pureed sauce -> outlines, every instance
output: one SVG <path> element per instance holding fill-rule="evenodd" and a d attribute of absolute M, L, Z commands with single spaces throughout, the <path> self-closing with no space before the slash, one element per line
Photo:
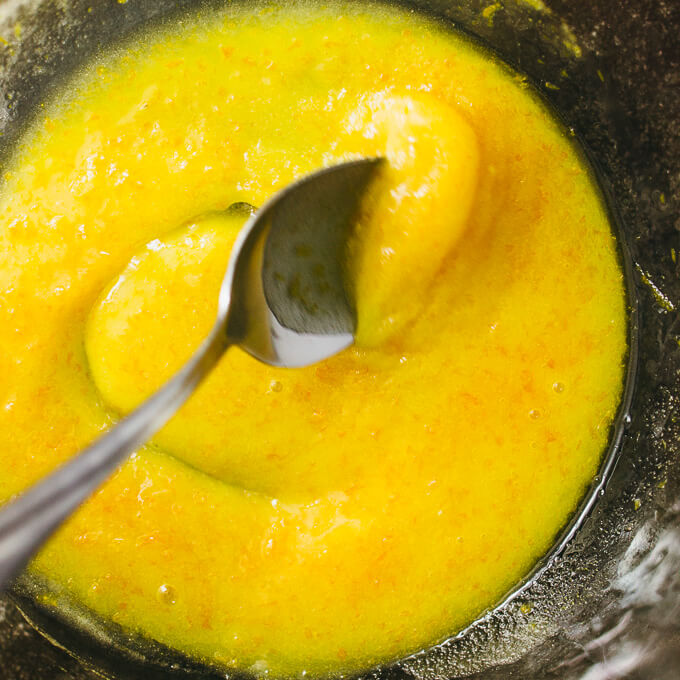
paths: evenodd
<path fill-rule="evenodd" d="M 7 499 L 66 460 L 163 383 L 188 357 L 213 324 L 220 281 L 241 219 L 219 213 L 236 201 L 258 205 L 299 175 L 359 155 L 385 155 L 390 163 L 367 199 L 352 247 L 359 320 L 357 344 L 339 356 L 307 369 L 277 371 L 233 349 L 206 383 L 152 443 L 138 451 L 53 539 L 31 566 L 35 574 L 53 584 L 49 602 L 77 601 L 100 616 L 210 663 L 281 676 L 351 672 L 408 654 L 462 629 L 519 582 L 550 547 L 597 470 L 620 397 L 626 348 L 626 306 L 614 239 L 597 187 L 572 142 L 517 75 L 462 38 L 413 15 L 366 4 L 301 4 L 208 12 L 144 35 L 88 65 L 50 101 L 25 137 L 6 175 L 0 206 L 0 359 L 4 401 L 0 406 L 0 498 Z"/>

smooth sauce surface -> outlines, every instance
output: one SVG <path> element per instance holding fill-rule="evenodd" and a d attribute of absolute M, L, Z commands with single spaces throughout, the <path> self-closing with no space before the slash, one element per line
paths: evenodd
<path fill-rule="evenodd" d="M 627 325 L 622 280 L 610 227 L 592 179 L 571 144 L 519 79 L 463 40 L 408 14 L 334 6 L 324 10 L 305 5 L 242 16 L 235 10 L 184 22 L 101 59 L 73 82 L 70 99 L 53 103 L 26 141 L 5 181 L 0 206 L 0 359 L 5 402 L 0 404 L 0 498 L 8 498 L 64 460 L 148 395 L 178 368 L 210 328 L 229 251 L 242 220 L 218 214 L 236 201 L 257 205 L 297 176 L 354 155 L 386 154 L 391 166 L 361 222 L 357 247 L 358 345 L 327 362 L 304 370 L 271 370 L 234 349 L 174 420 L 107 483 L 43 551 L 32 568 L 101 616 L 214 663 L 282 675 L 352 671 L 413 652 L 461 629 L 515 585 L 548 549 L 597 470 L 620 395 Z"/>

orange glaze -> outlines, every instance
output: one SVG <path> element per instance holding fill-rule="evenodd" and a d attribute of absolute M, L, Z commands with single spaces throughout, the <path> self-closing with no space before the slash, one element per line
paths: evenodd
<path fill-rule="evenodd" d="M 211 663 L 285 676 L 353 672 L 433 644 L 471 622 L 523 578 L 554 541 L 597 469 L 621 392 L 626 320 L 622 278 L 610 225 L 590 175 L 568 138 L 517 77 L 465 40 L 414 16 L 371 6 L 307 3 L 246 13 L 226 8 L 141 37 L 84 69 L 51 103 L 26 137 L 6 178 L 0 204 L 0 362 L 4 402 L 0 404 L 0 498 L 8 498 L 68 458 L 159 386 L 186 360 L 213 323 L 219 286 L 240 221 L 218 213 L 239 200 L 259 206 L 275 191 L 306 172 L 357 155 L 386 154 L 390 164 L 367 201 L 352 248 L 359 316 L 358 344 L 333 359 L 303 370 L 273 370 L 234 350 L 153 443 L 141 449 L 52 540 L 31 567 L 52 585 L 56 605 L 73 600 L 120 625 Z"/>

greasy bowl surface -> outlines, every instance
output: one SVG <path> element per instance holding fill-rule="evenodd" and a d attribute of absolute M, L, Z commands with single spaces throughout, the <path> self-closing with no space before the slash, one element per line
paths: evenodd
<path fill-rule="evenodd" d="M 406 675 L 424 678 L 477 676 L 485 678 L 580 677 L 585 668 L 600 662 L 634 665 L 657 662 L 662 654 L 678 653 L 680 531 L 678 527 L 680 412 L 677 383 L 680 370 L 679 322 L 680 286 L 675 254 L 679 250 L 680 102 L 676 93 L 679 63 L 671 48 L 680 23 L 680 11 L 662 3 L 633 0 L 624 3 L 567 1 L 548 3 L 552 11 L 535 8 L 542 3 L 508 2 L 503 6 L 490 0 L 416 0 L 398 3 L 441 19 L 478 37 L 529 78 L 584 143 L 620 224 L 622 242 L 630 252 L 632 298 L 639 298 L 639 316 L 633 318 L 640 351 L 630 364 L 638 369 L 632 403 L 619 414 L 627 428 L 616 456 L 611 458 L 606 481 L 581 508 L 589 515 L 572 538 L 568 527 L 562 544 L 520 592 L 451 641 L 371 674 L 386 678 Z M 189 8 L 213 4 L 188 0 L 133 0 L 90 3 L 79 0 L 12 1 L 0 5 L 0 92 L 0 159 L 5 159 L 35 109 L 71 70 L 106 45 L 135 31 L 140 25 L 161 21 Z M 35 583 L 26 578 L 16 586 L 11 597 L 52 638 L 97 669 L 117 678 L 211 677 L 210 672 L 143 640 L 131 639 L 112 625 L 99 625 L 73 611 L 76 622 L 64 623 L 62 615 L 34 603 Z M 56 675 L 49 670 L 68 666 L 68 677 L 87 678 L 92 675 L 33 636 L 29 655 L 11 640 L 15 627 L 0 651 L 0 677 L 14 678 Z"/>

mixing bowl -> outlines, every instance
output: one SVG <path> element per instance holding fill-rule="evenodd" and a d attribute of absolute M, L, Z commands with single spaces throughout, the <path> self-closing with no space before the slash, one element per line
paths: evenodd
<path fill-rule="evenodd" d="M 552 552 L 508 598 L 466 630 L 439 645 L 383 668 L 367 669 L 367 675 L 376 679 L 499 678 L 676 678 L 680 672 L 680 321 L 677 310 L 680 303 L 680 51 L 677 36 L 680 25 L 680 7 L 672 0 L 549 0 L 416 0 L 398 3 L 472 35 L 529 79 L 582 144 L 596 171 L 617 227 L 629 286 L 631 325 L 628 387 L 612 436 L 612 446 L 597 479 Z M 221 3 L 208 0 L 5 0 L 0 7 L 0 159 L 5 160 L 39 104 L 75 67 L 106 46 L 151 23 L 164 21 L 188 10 Z M 121 680 L 164 678 L 225 678 L 224 671 L 203 667 L 78 610 L 53 610 L 38 597 L 43 587 L 29 576 L 21 578 L 0 604 L 0 677 L 10 679 L 45 677 L 81 680 L 103 674 Z M 23 623 L 19 609 L 47 640 Z"/>

